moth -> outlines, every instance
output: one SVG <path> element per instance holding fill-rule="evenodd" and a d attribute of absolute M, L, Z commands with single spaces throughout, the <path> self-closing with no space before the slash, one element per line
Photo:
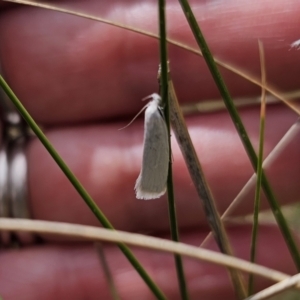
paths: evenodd
<path fill-rule="evenodd" d="M 146 200 L 160 198 L 166 191 L 169 163 L 169 142 L 167 126 L 162 112 L 161 101 L 161 97 L 155 93 L 145 98 L 152 100 L 147 104 L 145 112 L 144 129 L 144 146 L 141 170 L 135 185 L 136 198 Z"/>

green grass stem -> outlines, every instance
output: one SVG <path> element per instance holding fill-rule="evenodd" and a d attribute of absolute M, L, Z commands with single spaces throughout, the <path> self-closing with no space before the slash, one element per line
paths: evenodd
<path fill-rule="evenodd" d="M 165 8 L 165 0 L 158 0 L 159 18 L 160 46 L 160 64 L 161 68 L 160 75 L 160 89 L 162 100 L 162 104 L 164 107 L 164 113 L 168 131 L 169 155 L 169 164 L 167 184 L 169 219 L 170 225 L 171 237 L 173 241 L 179 242 L 179 236 L 177 220 L 176 215 L 176 207 L 172 174 L 172 155 L 170 133 L 170 106 L 168 94 L 168 62 L 167 39 L 166 27 Z M 180 255 L 176 254 L 175 253 L 174 257 L 177 275 L 181 297 L 183 300 L 187 300 L 189 299 L 183 265 L 182 259 Z"/>
<path fill-rule="evenodd" d="M 227 109 L 230 115 L 243 144 L 255 172 L 257 171 L 257 156 L 244 126 L 232 100 L 228 90 L 220 73 L 203 35 L 187 0 L 179 0 L 187 20 L 194 35 L 196 41 L 200 49 L 214 80 L 217 87 L 223 99 Z M 262 171 L 261 181 L 263 189 L 278 225 L 282 233 L 293 260 L 298 271 L 300 271 L 300 257 L 298 249 L 289 227 L 281 210 L 278 202 L 274 194 L 263 170 Z"/>
<path fill-rule="evenodd" d="M 57 152 L 45 135 L 31 116 L 5 81 L 3 77 L 0 74 L 0 85 L 17 109 L 27 123 L 47 150 L 57 164 L 69 180 L 73 186 L 80 195 L 96 217 L 105 228 L 109 229 L 114 230 L 113 226 L 98 207 L 91 197 Z M 158 299 L 162 300 L 167 299 L 163 293 L 153 281 L 145 270 L 139 262 L 135 257 L 129 248 L 123 243 L 118 243 L 118 246 L 123 253 L 127 258 L 132 265 L 137 271 L 151 290 L 156 297 Z"/>

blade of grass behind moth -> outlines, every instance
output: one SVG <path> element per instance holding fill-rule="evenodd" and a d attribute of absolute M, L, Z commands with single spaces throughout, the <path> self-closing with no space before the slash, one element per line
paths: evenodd
<path fill-rule="evenodd" d="M 109 267 L 105 254 L 103 246 L 104 245 L 100 242 L 96 242 L 95 245 L 96 250 L 101 264 L 104 272 L 105 277 L 109 286 L 110 292 L 113 299 L 114 300 L 119 300 L 121 299 L 118 294 L 113 278 L 112 274 Z"/>
<path fill-rule="evenodd" d="M 230 245 L 229 240 L 217 209 L 211 192 L 207 183 L 195 150 L 193 145 L 180 108 L 172 81 L 169 75 L 169 90 L 170 102 L 171 122 L 175 136 L 179 145 L 189 171 L 191 177 L 196 188 L 199 197 L 202 203 L 207 219 L 220 250 L 225 254 L 233 256 L 233 252 Z M 246 291 L 241 274 L 237 271 L 233 269 L 229 269 L 230 275 L 237 295 L 240 299 L 244 299 L 246 296 Z"/>
<path fill-rule="evenodd" d="M 273 281 L 281 281 L 291 277 L 289 275 L 273 269 L 256 264 L 254 264 L 242 259 L 233 257 L 211 250 L 203 249 L 183 243 L 155 237 L 115 230 L 111 230 L 94 226 L 83 225 L 60 222 L 34 220 L 30 219 L 22 219 L 0 218 L 0 230 L 29 232 L 43 234 L 57 235 L 63 237 L 67 236 L 82 240 L 91 241 L 106 241 L 110 243 L 127 243 L 134 246 L 161 251 L 165 253 L 177 253 L 194 259 L 201 260 L 217 265 L 234 268 L 247 273 L 253 273 L 257 275 Z"/>
<path fill-rule="evenodd" d="M 300 279 L 300 273 L 295 275 L 271 286 L 253 295 L 244 300 L 262 300 L 272 298 L 278 294 L 283 292 L 289 289 L 291 289 L 298 285 L 299 285 Z M 299 294 L 297 294 L 297 298 L 295 297 L 286 297 L 283 299 L 290 299 L 290 300 L 299 298 Z M 282 299 L 284 298 L 279 298 Z"/>
<path fill-rule="evenodd" d="M 260 206 L 261 198 L 261 187 L 262 169 L 263 159 L 264 137 L 265 126 L 266 104 L 266 92 L 264 88 L 262 88 L 261 99 L 260 123 L 259 140 L 259 150 L 257 164 L 257 176 L 255 194 L 254 208 L 253 219 L 252 236 L 251 240 L 250 259 L 251 262 L 255 262 L 256 254 L 256 247 L 258 232 L 258 222 Z M 265 61 L 263 45 L 261 41 L 258 41 L 259 47 L 260 62 L 261 66 L 261 71 L 262 85 L 265 86 L 266 82 L 266 76 Z M 248 284 L 248 296 L 253 294 L 254 282 L 254 276 L 250 273 Z"/>
<path fill-rule="evenodd" d="M 227 109 L 230 115 L 243 144 L 250 161 L 255 172 L 257 168 L 257 156 L 244 126 L 232 100 L 228 90 L 211 53 L 194 15 L 187 0 L 179 0 L 187 20 L 193 33 L 195 38 L 214 80 L 217 87 L 225 103 Z M 300 257 L 298 249 L 290 229 L 282 213 L 278 202 L 273 192 L 265 174 L 262 170 L 262 178 L 261 180 L 263 189 L 272 211 L 290 252 L 291 256 L 298 271 L 300 271 Z"/>
<path fill-rule="evenodd" d="M 8 2 L 41 8 L 44 9 L 63 13 L 104 23 L 113 26 L 127 30 L 150 37 L 151 38 L 159 39 L 158 35 L 147 31 L 132 27 L 93 15 L 80 12 L 76 10 L 65 9 L 56 5 L 51 5 L 33 1 L 19 0 L 1 0 L 4 2 Z M 217 59 L 215 59 L 216 64 L 228 70 L 250 82 L 257 86 L 261 86 L 260 80 L 258 80 L 255 76 L 248 74 L 241 70 L 234 67 L 229 64 Z M 265 89 L 276 98 L 283 102 L 291 109 L 300 116 L 300 110 L 297 106 L 287 99 L 280 93 L 272 88 L 273 87 L 266 86 Z M 202 54 L 199 50 L 172 39 L 166 39 L 169 43 L 197 55 L 202 56 Z"/>
<path fill-rule="evenodd" d="M 37 124 L 19 100 L 0 74 L 0 85 L 17 109 L 21 115 L 41 142 L 57 164 L 69 180 L 70 182 L 97 218 L 103 226 L 108 229 L 114 230 L 114 228 L 106 217 L 96 204 L 92 198 L 66 164 L 50 142 Z M 156 297 L 161 300 L 166 299 L 165 295 L 163 293 L 153 281 L 149 275 L 142 266 L 136 258 L 128 247 L 124 243 L 119 243 L 118 246 L 123 253 L 145 282 Z"/>
<path fill-rule="evenodd" d="M 290 128 L 269 154 L 266 158 L 263 163 L 263 169 L 266 169 L 271 166 L 274 162 L 283 152 L 287 150 L 287 147 L 291 141 L 295 140 L 299 136 L 300 132 L 300 117 Z M 226 219 L 226 217 L 230 216 L 242 202 L 244 195 L 247 195 L 252 189 L 255 184 L 256 178 L 256 173 L 254 173 L 228 207 L 221 217 L 222 220 Z M 213 232 L 210 232 L 202 242 L 200 247 L 204 247 L 207 242 L 210 238 Z"/>
<path fill-rule="evenodd" d="M 177 220 L 176 215 L 176 208 L 173 184 L 172 171 L 171 143 L 170 136 L 170 113 L 168 91 L 168 63 L 166 27 L 165 10 L 165 0 L 158 0 L 159 18 L 160 44 L 160 91 L 162 99 L 162 104 L 164 107 L 164 111 L 165 119 L 167 126 L 168 133 L 169 153 L 169 158 L 168 175 L 167 182 L 168 204 L 169 217 L 171 236 L 173 241 L 179 242 L 179 236 Z M 189 300 L 186 281 L 184 273 L 183 265 L 181 256 L 175 253 L 174 257 L 178 281 L 181 297 L 184 300 Z"/>
<path fill-rule="evenodd" d="M 201 101 L 189 104 L 180 105 L 184 116 L 199 113 L 205 113 L 216 112 L 226 110 L 225 102 L 221 99 L 206 99 L 205 101 Z M 260 96 L 248 97 L 242 97 L 234 98 L 233 101 L 236 108 L 242 108 L 255 106 L 260 105 L 261 101 L 261 94 Z M 284 93 L 282 93 L 282 97 L 288 100 L 294 101 L 300 98 L 300 90 L 299 89 L 291 91 Z M 276 104 L 280 103 L 280 100 L 272 95 L 266 95 L 266 104 L 269 105 Z M 265 89 L 267 92 L 266 88 Z"/>

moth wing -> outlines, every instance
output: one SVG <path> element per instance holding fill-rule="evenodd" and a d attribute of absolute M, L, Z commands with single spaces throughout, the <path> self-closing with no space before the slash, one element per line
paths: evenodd
<path fill-rule="evenodd" d="M 137 199 L 153 199 L 158 198 L 166 192 L 166 186 L 168 173 L 169 159 L 169 152 L 168 133 L 165 121 L 160 113 L 158 109 L 150 114 L 145 113 L 145 124 L 144 145 L 142 167 L 140 174 L 135 185 L 136 195 Z"/>

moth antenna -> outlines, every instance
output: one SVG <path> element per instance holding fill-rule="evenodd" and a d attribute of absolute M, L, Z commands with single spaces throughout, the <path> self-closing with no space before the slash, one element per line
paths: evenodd
<path fill-rule="evenodd" d="M 147 96 L 142 99 L 141 101 L 143 101 L 147 100 L 151 98 L 153 99 L 153 98 L 155 94 L 155 93 L 152 94 Z"/>
<path fill-rule="evenodd" d="M 147 108 L 148 104 L 146 104 L 135 116 L 126 126 L 119 129 L 117 130 L 122 130 L 126 128 L 131 125 L 140 114 Z M 144 97 L 143 101 L 145 99 Z"/>

